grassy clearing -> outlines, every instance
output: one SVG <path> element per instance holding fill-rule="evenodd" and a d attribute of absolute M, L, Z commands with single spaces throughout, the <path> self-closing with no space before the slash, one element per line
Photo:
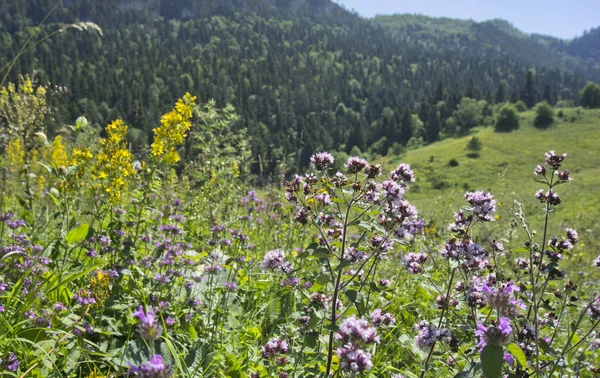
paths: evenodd
<path fill-rule="evenodd" d="M 466 137 L 446 140 L 409 152 L 404 156 L 392 159 L 387 163 L 391 166 L 401 161 L 410 163 L 417 175 L 417 182 L 410 194 L 412 200 L 423 215 L 440 226 L 449 223 L 453 213 L 463 202 L 463 195 L 466 190 L 490 190 L 503 206 L 499 212 L 502 222 L 496 222 L 494 229 L 504 229 L 511 216 L 510 209 L 514 199 L 524 203 L 528 220 L 539 231 L 543 221 L 541 205 L 534 199 L 534 193 L 543 186 L 534 181 L 533 168 L 542 162 L 546 151 L 555 150 L 560 153 L 566 152 L 569 156 L 564 168 L 570 170 L 573 181 L 568 185 L 560 186 L 558 191 L 563 201 L 556 211 L 555 216 L 563 221 L 550 231 L 558 233 L 565 227 L 576 227 L 581 230 L 583 245 L 598 239 L 593 230 L 597 229 L 599 223 L 600 205 L 600 110 L 565 109 L 563 118 L 555 117 L 555 123 L 547 130 L 538 130 L 533 125 L 533 111 L 521 113 L 520 129 L 511 133 L 496 133 L 492 127 L 477 129 L 475 133 Z M 478 158 L 469 158 L 466 146 L 472 135 L 478 136 L 483 146 Z M 458 160 L 458 166 L 449 166 L 450 159 Z"/>

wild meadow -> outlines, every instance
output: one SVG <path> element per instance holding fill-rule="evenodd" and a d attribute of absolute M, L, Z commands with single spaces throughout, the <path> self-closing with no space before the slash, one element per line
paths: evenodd
<path fill-rule="evenodd" d="M 580 231 L 562 221 L 559 210 L 575 206 L 566 189 L 583 180 L 564 145 L 528 152 L 536 159 L 514 185 L 537 185 L 527 199 L 496 200 L 493 187 L 467 187 L 452 201 L 453 215 L 442 225 L 412 203 L 415 196 L 424 202 L 422 189 L 428 173 L 402 162 L 381 165 L 353 155 L 340 162 L 329 151 L 315 152 L 305 173 L 274 177 L 270 185 L 258 189 L 251 186 L 249 145 L 244 131 L 231 127 L 236 114 L 230 106 L 219 110 L 213 101 L 203 105 L 187 93 L 161 118 L 148 149 L 133 151 L 128 141 L 128 125 L 117 119 L 106 126 L 99 139 L 84 116 L 51 137 L 45 133 L 44 120 L 50 110 L 46 95 L 57 88 L 42 87 L 26 77 L 0 91 L 0 114 L 9 126 L 0 163 L 0 375 L 8 377 L 341 377 L 591 377 L 600 375 L 600 255 L 589 244 L 581 255 Z M 489 182 L 484 176 L 471 183 Z M 499 216 L 500 206 L 508 216 Z"/>

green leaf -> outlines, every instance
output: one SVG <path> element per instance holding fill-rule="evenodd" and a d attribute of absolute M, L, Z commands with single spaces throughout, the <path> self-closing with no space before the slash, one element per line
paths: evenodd
<path fill-rule="evenodd" d="M 361 293 L 354 289 L 348 289 L 350 290 L 346 290 L 345 293 L 346 297 L 353 303 L 355 303 L 362 300 L 362 298 Z"/>
<path fill-rule="evenodd" d="M 503 349 L 501 346 L 488 344 L 483 349 L 481 353 L 481 360 L 483 373 L 486 378 L 498 378 L 501 376 L 502 368 L 504 362 L 503 357 Z"/>
<path fill-rule="evenodd" d="M 508 352 L 513 356 L 522 367 L 526 367 L 527 365 L 527 360 L 525 355 L 522 349 L 517 345 L 513 343 L 512 343 L 507 346 L 507 348 Z"/>
<path fill-rule="evenodd" d="M 69 232 L 66 237 L 66 243 L 69 244 L 74 244 L 83 242 L 88 234 L 89 226 L 88 224 L 83 224 L 75 228 L 70 231 Z"/>
<path fill-rule="evenodd" d="M 313 256 L 319 258 L 325 258 L 329 257 L 331 253 L 329 249 L 322 247 L 319 248 L 318 248 L 313 252 Z"/>

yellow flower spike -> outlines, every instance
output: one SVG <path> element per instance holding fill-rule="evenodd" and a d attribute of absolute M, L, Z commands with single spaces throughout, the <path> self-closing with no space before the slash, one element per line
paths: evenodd
<path fill-rule="evenodd" d="M 126 189 L 127 183 L 124 178 L 135 175 L 135 171 L 132 162 L 132 156 L 127 147 L 126 137 L 128 128 L 121 120 L 117 120 L 106 126 L 107 138 L 101 140 L 101 152 L 97 155 L 96 164 L 93 168 L 92 172 L 95 178 L 101 182 L 97 186 L 108 195 L 113 204 L 120 202 L 122 197 L 121 190 Z M 78 154 L 79 158 L 84 158 L 91 157 L 91 152 L 87 150 Z"/>
<path fill-rule="evenodd" d="M 50 155 L 51 163 L 52 167 L 56 169 L 60 167 L 68 167 L 68 157 L 64 146 L 62 142 L 62 137 L 59 135 L 54 138 L 50 151 Z"/>
<path fill-rule="evenodd" d="M 157 128 L 153 129 L 154 136 L 154 140 L 151 146 L 152 151 L 151 154 L 160 161 L 168 164 L 172 164 L 178 162 L 180 158 L 176 150 L 177 147 L 182 144 L 191 126 L 190 120 L 193 114 L 193 108 L 195 104 L 196 97 L 187 93 L 184 97 L 178 100 L 173 110 L 162 117 L 160 123 L 162 125 Z"/>

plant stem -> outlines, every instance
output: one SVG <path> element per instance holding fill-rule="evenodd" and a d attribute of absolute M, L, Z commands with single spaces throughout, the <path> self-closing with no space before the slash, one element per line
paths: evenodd
<path fill-rule="evenodd" d="M 428 354 L 425 362 L 420 374 L 420 378 L 424 378 L 429 363 L 436 345 L 438 339 L 434 340 L 434 341 Z M 457 268 L 453 268 L 449 282 L 446 294 L 446 299 L 448 300 L 450 293 L 453 281 L 454 276 Z M 444 316 L 448 307 L 449 306 L 444 306 L 438 323 L 438 329 L 440 328 L 443 322 Z"/>

